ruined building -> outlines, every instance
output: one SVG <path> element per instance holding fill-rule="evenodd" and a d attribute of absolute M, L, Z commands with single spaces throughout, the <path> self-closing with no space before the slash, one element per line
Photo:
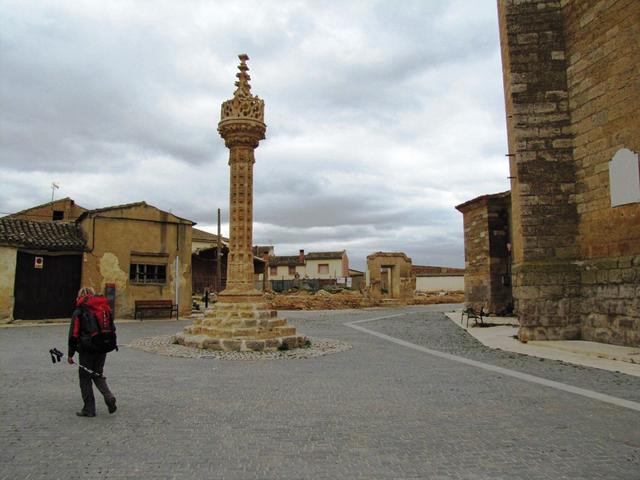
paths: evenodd
<path fill-rule="evenodd" d="M 511 185 L 511 241 L 513 296 L 520 325 L 520 339 L 582 339 L 624 345 L 640 344 L 640 127 L 640 2 L 633 0 L 586 1 L 500 0 L 498 4 L 508 136 Z"/>
<path fill-rule="evenodd" d="M 513 298 L 511 286 L 511 240 L 510 236 L 511 204 L 510 191 L 497 194 L 485 195 L 468 201 L 456 207 L 463 215 L 465 246 L 465 257 L 464 284 L 466 305 L 478 312 L 482 311 L 488 314 L 507 315 L 513 313 Z"/>
<path fill-rule="evenodd" d="M 412 301 L 416 283 L 415 275 L 412 274 L 412 260 L 402 252 L 375 252 L 367 257 L 366 283 L 370 297 L 385 306 L 406 304 Z"/>

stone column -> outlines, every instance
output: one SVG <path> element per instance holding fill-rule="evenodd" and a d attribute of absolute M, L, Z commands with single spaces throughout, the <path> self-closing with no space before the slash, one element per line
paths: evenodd
<path fill-rule="evenodd" d="M 247 63 L 248 55 L 239 55 L 241 63 L 238 67 L 240 71 L 237 75 L 236 90 L 232 99 L 223 103 L 218 131 L 230 150 L 229 160 L 230 172 L 230 220 L 228 269 L 226 289 L 220 294 L 223 296 L 250 297 L 262 295 L 254 288 L 254 274 L 252 248 L 253 200 L 253 164 L 255 163 L 254 150 L 265 136 L 266 126 L 264 122 L 264 101 L 251 94 L 250 89 Z"/>
<path fill-rule="evenodd" d="M 233 98 L 223 102 L 218 130 L 230 152 L 229 160 L 230 172 L 230 237 L 227 267 L 227 284 L 225 290 L 219 294 L 217 304 L 201 319 L 195 319 L 191 326 L 185 327 L 184 332 L 176 335 L 176 343 L 199 348 L 230 351 L 263 350 L 272 350 L 284 345 L 289 349 L 306 345 L 307 338 L 296 333 L 296 328 L 288 325 L 286 319 L 280 318 L 265 299 L 263 293 L 255 289 L 252 247 L 253 201 L 253 180 L 254 150 L 265 136 L 266 126 L 264 122 L 264 101 L 251 94 L 246 55 L 242 54 Z"/>

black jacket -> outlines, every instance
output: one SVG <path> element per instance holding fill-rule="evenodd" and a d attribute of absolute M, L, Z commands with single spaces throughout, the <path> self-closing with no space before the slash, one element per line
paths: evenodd
<path fill-rule="evenodd" d="M 71 319 L 68 337 L 68 356 L 72 357 L 76 352 L 88 350 L 91 344 L 87 315 L 85 315 L 82 308 L 78 307 L 74 311 Z"/>

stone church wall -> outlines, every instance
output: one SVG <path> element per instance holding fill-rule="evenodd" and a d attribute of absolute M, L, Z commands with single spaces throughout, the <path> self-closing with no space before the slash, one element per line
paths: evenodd
<path fill-rule="evenodd" d="M 640 2 L 633 0 L 586 1 L 498 0 L 512 185 L 514 298 L 521 325 L 519 336 L 523 339 L 583 339 L 629 345 L 640 344 L 640 276 L 640 203 L 611 207 L 608 164 L 620 147 L 640 152 L 640 43 Z"/>

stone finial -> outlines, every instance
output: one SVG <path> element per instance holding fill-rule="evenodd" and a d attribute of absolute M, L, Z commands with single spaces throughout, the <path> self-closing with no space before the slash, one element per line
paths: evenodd
<path fill-rule="evenodd" d="M 235 83 L 236 88 L 233 98 L 222 103 L 220 126 L 230 123 L 251 123 L 258 124 L 264 127 L 264 101 L 257 96 L 251 95 L 251 87 L 249 83 L 250 77 L 248 73 L 249 68 L 245 62 L 250 58 L 245 54 L 238 55 L 240 62 L 238 68 L 240 72 L 235 75 L 238 79 Z"/>
<path fill-rule="evenodd" d="M 245 98 L 252 97 L 251 92 L 250 93 L 251 87 L 249 81 L 251 78 L 247 72 L 249 69 L 245 62 L 250 59 L 247 54 L 241 54 L 237 56 L 240 60 L 240 64 L 237 68 L 241 71 L 235 75 L 239 80 L 235 82 L 236 90 L 234 93 L 234 97 L 240 97 Z"/>

